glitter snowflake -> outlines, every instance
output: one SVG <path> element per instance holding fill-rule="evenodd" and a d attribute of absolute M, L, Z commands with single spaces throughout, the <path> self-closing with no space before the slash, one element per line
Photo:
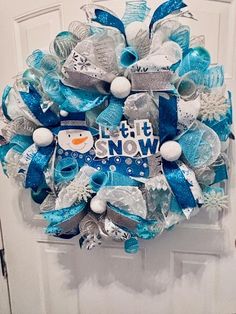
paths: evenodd
<path fill-rule="evenodd" d="M 199 112 L 200 117 L 203 121 L 208 120 L 214 120 L 214 119 L 219 121 L 223 115 L 224 116 L 226 114 L 229 106 L 224 95 L 224 90 L 223 92 L 221 88 L 220 90 L 212 91 L 211 93 L 207 92 L 203 92 L 201 95 L 201 103 L 200 114 Z"/>
<path fill-rule="evenodd" d="M 71 193 L 77 196 L 77 200 L 75 201 L 79 202 L 83 200 L 83 201 L 88 202 L 88 199 L 92 197 L 93 190 L 92 192 L 92 190 L 88 184 L 79 184 L 78 181 L 73 183 L 71 183 L 70 188 L 70 193 Z"/>
<path fill-rule="evenodd" d="M 228 206 L 228 196 L 224 195 L 221 191 L 213 190 L 212 191 L 204 193 L 204 206 L 207 210 L 211 210 L 216 209 L 219 211 L 227 210 Z"/>

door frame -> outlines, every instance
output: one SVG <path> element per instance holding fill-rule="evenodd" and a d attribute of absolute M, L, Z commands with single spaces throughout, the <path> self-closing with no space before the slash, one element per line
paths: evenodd
<path fill-rule="evenodd" d="M 1 224 L 1 219 L 0 222 L 0 312 L 4 314 L 12 314 L 11 307 L 10 292 L 9 288 L 7 272 L 5 256 L 4 251 L 5 250 L 4 245 L 3 234 Z"/>

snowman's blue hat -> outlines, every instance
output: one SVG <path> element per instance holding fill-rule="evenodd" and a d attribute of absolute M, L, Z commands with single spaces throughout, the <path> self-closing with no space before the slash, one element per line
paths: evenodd
<path fill-rule="evenodd" d="M 77 112 L 75 113 L 70 113 L 65 117 L 61 117 L 61 125 L 60 130 L 76 129 L 90 131 L 94 137 L 96 135 L 100 132 L 97 129 L 87 126 L 85 118 L 85 113 L 81 112 Z"/>

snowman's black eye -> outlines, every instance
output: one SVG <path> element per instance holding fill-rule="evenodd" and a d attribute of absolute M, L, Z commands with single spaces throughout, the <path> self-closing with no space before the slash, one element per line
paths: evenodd
<path fill-rule="evenodd" d="M 68 135 L 69 139 L 71 136 L 69 133 Z"/>

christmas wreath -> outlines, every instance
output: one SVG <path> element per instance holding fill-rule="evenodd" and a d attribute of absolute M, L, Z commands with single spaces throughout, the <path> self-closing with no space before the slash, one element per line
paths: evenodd
<path fill-rule="evenodd" d="M 136 253 L 139 248 L 138 239 L 153 239 L 164 231 L 198 213 L 201 208 L 223 210 L 227 207 L 227 197 L 220 183 L 228 178 L 227 148 L 231 134 L 232 114 L 231 93 L 226 91 L 222 65 L 211 66 L 211 56 L 204 46 L 203 36 L 191 37 L 189 27 L 183 23 L 193 17 L 182 0 L 170 0 L 163 3 L 151 14 L 146 1 L 128 1 L 124 15 L 121 19 L 114 13 L 100 6 L 88 5 L 83 7 L 87 17 L 87 23 L 71 22 L 68 31 L 60 32 L 52 42 L 48 51 L 36 50 L 26 60 L 28 67 L 22 74 L 18 75 L 12 87 L 7 86 L 3 92 L 1 122 L 2 126 L 0 156 L 5 174 L 14 178 L 23 188 L 30 189 L 33 200 L 39 204 L 41 213 L 48 223 L 46 233 L 57 237 L 66 238 L 77 236 L 81 247 L 89 249 L 101 244 L 103 240 L 123 241 L 126 253 Z"/>

